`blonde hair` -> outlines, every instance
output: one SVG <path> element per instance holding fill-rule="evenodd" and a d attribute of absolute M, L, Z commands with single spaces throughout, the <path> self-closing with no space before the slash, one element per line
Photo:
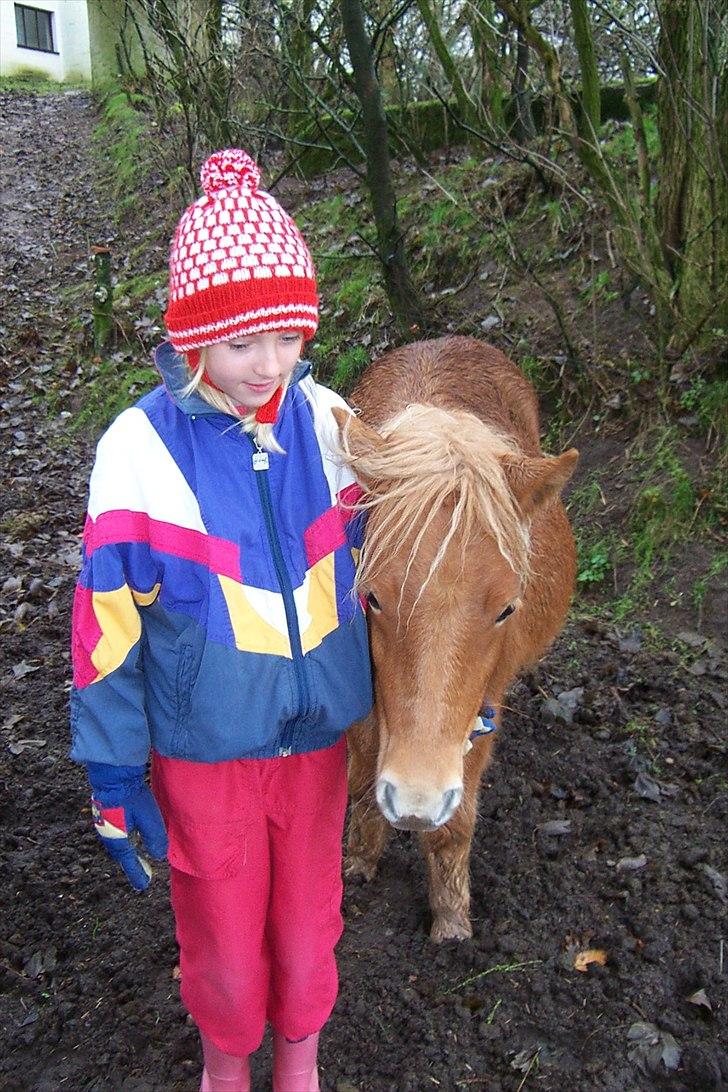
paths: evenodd
<path fill-rule="evenodd" d="M 269 451 L 285 455 L 284 450 L 278 443 L 274 435 L 274 425 L 269 423 L 261 423 L 256 420 L 256 409 L 242 413 L 240 409 L 227 394 L 205 381 L 206 357 L 206 348 L 202 347 L 200 351 L 199 363 L 193 368 L 190 364 L 187 354 L 183 355 L 190 378 L 181 393 L 184 398 L 195 392 L 211 407 L 236 419 L 242 430 L 251 435 L 258 446 Z M 290 375 L 284 380 L 281 400 L 281 405 L 290 380 Z"/>

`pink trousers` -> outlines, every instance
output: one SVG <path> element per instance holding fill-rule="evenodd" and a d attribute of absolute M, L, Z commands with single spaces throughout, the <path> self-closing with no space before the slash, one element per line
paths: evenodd
<path fill-rule="evenodd" d="M 153 756 L 152 786 L 168 828 L 172 902 L 181 956 L 181 999 L 202 1032 L 222 1051 L 243 1057 L 259 1047 L 267 1021 L 290 1041 L 318 1032 L 330 1015 L 339 989 L 334 949 L 342 931 L 342 834 L 347 795 L 346 746 L 344 738 L 329 749 L 285 757 L 206 764 Z"/>

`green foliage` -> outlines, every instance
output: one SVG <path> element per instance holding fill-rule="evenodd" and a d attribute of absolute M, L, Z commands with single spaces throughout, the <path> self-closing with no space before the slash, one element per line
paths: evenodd
<path fill-rule="evenodd" d="M 550 389 L 553 384 L 553 377 L 549 363 L 542 358 L 538 358 L 527 354 L 520 358 L 519 363 L 520 368 L 525 376 L 538 392 Z"/>
<path fill-rule="evenodd" d="M 161 316 L 162 306 L 154 297 L 158 290 L 166 288 L 168 274 L 166 270 L 160 270 L 149 273 L 140 274 L 117 283 L 114 288 L 114 294 L 118 305 L 125 304 L 130 311 L 137 316 L 144 314 L 151 318 L 157 318 Z"/>
<path fill-rule="evenodd" d="M 580 293 L 581 298 L 586 302 L 600 301 L 603 302 L 610 302 L 619 297 L 619 292 L 610 289 L 610 272 L 606 269 L 599 272 Z"/>
<path fill-rule="evenodd" d="M 638 495 L 631 521 L 634 555 L 637 565 L 637 578 L 646 580 L 652 577 L 653 564 L 658 557 L 663 558 L 669 554 L 671 546 L 682 538 L 689 528 L 695 508 L 695 495 L 691 480 L 682 467 L 669 476 L 667 483 L 647 487 Z"/>
<path fill-rule="evenodd" d="M 680 404 L 682 408 L 696 415 L 705 429 L 714 429 L 720 434 L 724 436 L 728 433 L 728 379 L 717 379 L 709 380 L 702 376 L 697 376 L 683 393 L 680 398 Z"/>
<path fill-rule="evenodd" d="M 633 129 L 631 124 L 619 124 L 613 123 L 605 126 L 603 130 L 602 150 L 606 158 L 614 162 L 634 166 L 637 162 L 637 152 Z M 659 153 L 659 134 L 657 126 L 656 107 L 651 107 L 643 111 L 643 116 L 648 155 L 652 158 Z"/>
<path fill-rule="evenodd" d="M 151 365 L 131 364 L 120 354 L 116 354 L 114 359 L 108 358 L 90 366 L 85 379 L 85 396 L 83 405 L 73 420 L 72 428 L 76 431 L 93 431 L 105 427 L 123 410 L 133 403 L 145 392 L 159 383 L 159 374 Z"/>
<path fill-rule="evenodd" d="M 371 297 L 372 285 L 372 277 L 369 271 L 359 269 L 343 281 L 340 286 L 333 294 L 332 303 L 336 311 L 343 310 L 355 321 L 360 320 Z"/>
<path fill-rule="evenodd" d="M 330 380 L 331 387 L 345 395 L 349 393 L 369 361 L 369 355 L 366 349 L 360 346 L 353 346 L 342 351 L 338 356 L 334 370 Z"/>
<path fill-rule="evenodd" d="M 577 534 L 577 553 L 578 559 L 577 584 L 589 587 L 601 584 L 611 572 L 613 567 L 612 554 L 612 544 L 609 539 L 600 537 L 590 544 L 582 544 Z"/>
<path fill-rule="evenodd" d="M 97 154 L 108 157 L 110 161 L 112 181 L 112 193 L 120 213 L 136 202 L 139 185 L 149 168 L 149 121 L 139 109 L 145 101 L 142 95 L 121 90 L 113 90 L 104 101 L 100 120 L 94 132 L 94 144 Z"/>
<path fill-rule="evenodd" d="M 694 581 L 692 589 L 692 599 L 695 607 L 701 614 L 712 581 L 728 569 L 728 551 L 721 551 L 712 560 L 705 573 Z"/>

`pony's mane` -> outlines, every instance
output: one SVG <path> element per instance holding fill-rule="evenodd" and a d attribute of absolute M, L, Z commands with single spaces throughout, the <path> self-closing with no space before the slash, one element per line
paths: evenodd
<path fill-rule="evenodd" d="M 470 413 L 414 403 L 378 430 L 386 442 L 374 451 L 356 455 L 349 448 L 346 427 L 342 431 L 342 457 L 359 480 L 366 483 L 366 492 L 355 508 L 366 511 L 379 510 L 375 533 L 368 529 L 358 571 L 358 583 L 366 586 L 385 566 L 393 551 L 416 530 L 403 582 L 403 590 L 417 552 L 435 516 L 445 503 L 452 499 L 452 514 L 448 529 L 436 553 L 420 595 L 442 561 L 448 547 L 456 534 L 463 543 L 479 528 L 493 534 L 501 553 L 524 584 L 528 577 L 529 534 L 507 482 L 499 456 L 518 452 L 515 443 Z"/>

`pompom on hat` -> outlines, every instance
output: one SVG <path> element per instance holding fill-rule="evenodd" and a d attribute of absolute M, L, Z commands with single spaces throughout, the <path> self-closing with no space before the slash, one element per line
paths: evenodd
<path fill-rule="evenodd" d="M 294 221 L 271 195 L 259 189 L 260 173 L 253 159 L 242 149 L 227 149 L 214 153 L 201 167 L 201 181 L 205 193 L 186 210 L 179 221 L 171 246 L 170 259 L 169 304 L 164 318 L 170 341 L 177 352 L 185 353 L 240 336 L 284 329 L 300 330 L 305 340 L 314 336 L 318 323 L 318 297 L 312 257 Z"/>

